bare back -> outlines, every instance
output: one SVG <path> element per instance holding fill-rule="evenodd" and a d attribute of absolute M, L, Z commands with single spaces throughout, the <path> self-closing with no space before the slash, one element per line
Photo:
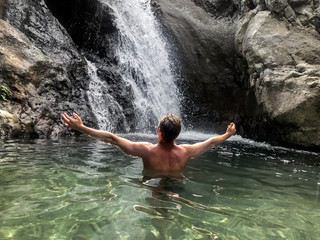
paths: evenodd
<path fill-rule="evenodd" d="M 173 144 L 165 144 L 159 143 L 155 145 L 151 144 L 148 147 L 148 149 L 142 158 L 145 169 L 151 170 L 172 171 L 178 171 L 183 169 L 186 165 L 189 159 L 188 159 L 186 151 L 183 147 Z"/>

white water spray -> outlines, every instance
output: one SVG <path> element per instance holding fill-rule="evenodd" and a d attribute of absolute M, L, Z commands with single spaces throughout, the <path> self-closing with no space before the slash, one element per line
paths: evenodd
<path fill-rule="evenodd" d="M 171 64 L 165 40 L 161 34 L 159 25 L 157 22 L 150 5 L 150 1 L 134 0 L 127 1 L 123 0 L 103 0 L 113 11 L 115 19 L 115 24 L 119 32 L 119 36 L 117 49 L 115 49 L 118 62 L 117 66 L 119 73 L 123 79 L 132 89 L 134 98 L 132 101 L 137 121 L 136 130 L 141 131 L 148 130 L 152 125 L 156 124 L 161 116 L 167 113 L 173 113 L 179 116 L 180 114 L 177 88 L 174 82 L 174 76 L 171 70 Z M 94 87 L 90 87 L 91 95 L 91 99 L 95 113 L 101 115 L 104 108 L 108 107 L 108 97 L 102 96 L 99 89 L 99 82 Z M 105 122 L 101 122 L 98 127 L 110 130 L 110 126 Z M 111 111 L 120 112 L 121 106 L 116 104 L 113 110 L 107 110 L 108 115 Z M 89 69 L 92 73 L 91 75 L 94 79 L 97 75 L 93 73 L 97 70 L 92 69 L 92 64 L 88 63 Z M 95 100 L 92 98 L 99 98 L 103 100 Z M 104 106 L 95 106 L 98 104 Z"/>
<path fill-rule="evenodd" d="M 119 104 L 107 91 L 108 86 L 106 82 L 101 80 L 98 76 L 97 71 L 97 67 L 91 62 L 87 60 L 88 72 L 91 79 L 90 80 L 88 94 L 89 101 L 93 111 L 97 119 L 99 129 L 111 131 L 116 131 L 116 124 L 122 121 L 126 128 L 125 116 L 124 116 L 122 107 Z"/>

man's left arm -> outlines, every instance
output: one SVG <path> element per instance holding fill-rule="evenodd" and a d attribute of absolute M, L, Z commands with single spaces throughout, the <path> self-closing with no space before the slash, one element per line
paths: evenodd
<path fill-rule="evenodd" d="M 221 135 L 217 137 L 213 137 L 203 142 L 201 142 L 191 145 L 182 145 L 182 147 L 186 149 L 187 155 L 189 160 L 190 159 L 195 158 L 201 155 L 205 152 L 218 145 L 222 143 L 235 134 L 236 132 L 235 124 L 233 123 L 231 123 L 228 127 L 225 134 Z"/>

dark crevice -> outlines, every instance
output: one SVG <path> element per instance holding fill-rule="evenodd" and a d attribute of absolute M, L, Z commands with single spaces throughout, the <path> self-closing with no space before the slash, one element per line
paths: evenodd
<path fill-rule="evenodd" d="M 106 57 L 110 57 L 110 41 L 115 38 L 109 36 L 116 33 L 116 29 L 113 23 L 112 10 L 106 5 L 96 0 L 67 0 L 63 1 L 49 0 L 45 0 L 48 7 L 53 14 L 59 21 L 67 31 L 75 43 L 80 49 L 84 49 L 91 52 L 92 51 L 102 58 Z"/>

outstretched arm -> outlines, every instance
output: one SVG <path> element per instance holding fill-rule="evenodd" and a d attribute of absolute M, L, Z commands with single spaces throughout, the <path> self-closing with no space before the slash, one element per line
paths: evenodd
<path fill-rule="evenodd" d="M 65 126 L 69 127 L 93 138 L 116 146 L 121 150 L 127 154 L 135 156 L 143 157 L 147 150 L 150 143 L 138 142 L 133 142 L 109 132 L 105 131 L 98 130 L 91 128 L 88 127 L 83 124 L 82 120 L 77 114 L 73 113 L 74 118 L 70 117 L 65 113 L 61 115 L 63 116 Z"/>
<path fill-rule="evenodd" d="M 225 134 L 221 135 L 217 137 L 213 137 L 203 142 L 201 142 L 191 145 L 182 145 L 186 150 L 187 154 L 189 159 L 198 157 L 199 156 L 205 152 L 218 145 L 222 143 L 228 139 L 230 137 L 236 133 L 236 128 L 234 123 L 230 123 L 228 127 Z"/>

